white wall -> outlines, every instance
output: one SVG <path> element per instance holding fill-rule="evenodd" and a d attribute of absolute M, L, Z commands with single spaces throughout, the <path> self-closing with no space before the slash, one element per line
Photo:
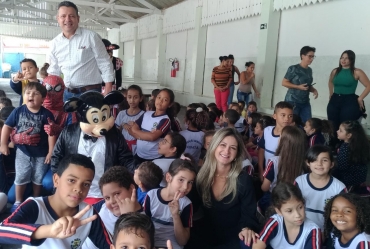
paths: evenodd
<path fill-rule="evenodd" d="M 203 84 L 203 93 L 192 94 L 188 95 L 190 88 L 191 80 L 190 80 L 192 68 L 192 52 L 195 41 L 194 42 L 195 31 L 191 30 L 168 34 L 167 37 L 166 58 L 168 62 L 165 68 L 165 86 L 170 88 L 177 92 L 176 97 L 184 106 L 192 102 L 197 102 L 201 101 L 207 103 L 214 102 L 213 86 L 210 79 L 213 67 L 219 65 L 219 56 L 233 54 L 235 58 L 235 65 L 243 72 L 245 62 L 250 60 L 255 61 L 257 55 L 259 24 L 259 16 L 223 24 L 210 26 L 207 28 L 207 37 L 206 54 L 204 74 L 204 82 L 196 82 L 196 84 Z M 175 78 L 170 77 L 171 64 L 167 59 L 176 57 L 180 61 L 180 68 Z M 249 35 L 240 36 L 240 33 L 245 33 Z M 185 93 L 184 97 L 179 95 Z M 235 101 L 236 99 L 236 89 L 235 91 Z M 234 79 L 237 80 L 237 75 Z"/>
<path fill-rule="evenodd" d="M 220 64 L 219 60 L 219 56 L 233 54 L 235 59 L 234 64 L 238 67 L 240 71 L 244 71 L 246 61 L 255 61 L 257 54 L 259 31 L 259 16 L 258 16 L 217 25 L 208 26 L 207 37 L 205 69 L 203 91 L 203 95 L 213 97 L 213 86 L 211 81 L 212 68 Z M 236 97 L 236 89 L 234 95 Z M 236 75 L 234 80 L 237 80 Z"/>
<path fill-rule="evenodd" d="M 120 42 L 120 29 L 118 28 L 113 28 L 108 31 L 108 38 L 107 38 L 111 43 L 112 44 L 116 44 L 121 47 L 117 50 L 113 50 L 113 56 L 121 58 L 120 53 L 119 53 L 122 48 L 122 44 Z"/>
<path fill-rule="evenodd" d="M 368 76 L 370 76 L 370 30 L 368 26 L 370 19 L 368 12 L 370 5 L 370 0 L 336 0 L 282 11 L 279 35 L 277 61 L 273 93 L 273 105 L 284 99 L 287 89 L 281 86 L 281 82 L 289 66 L 300 62 L 299 53 L 301 47 L 308 45 L 316 47 L 316 57 L 311 66 L 313 70 L 314 81 L 319 92 L 318 100 L 311 99 L 313 116 L 326 117 L 326 108 L 328 101 L 328 90 L 327 83 L 331 70 L 338 66 L 338 60 L 342 52 L 347 49 L 351 49 L 357 54 L 356 67 L 363 69 Z M 208 103 L 214 101 L 213 88 L 210 81 L 212 68 L 219 64 L 218 56 L 223 55 L 233 54 L 235 58 L 235 64 L 242 72 L 246 61 L 256 61 L 258 50 L 258 44 L 260 20 L 260 15 L 240 20 L 208 26 L 204 75 L 204 82 L 195 82 L 195 84 L 203 84 L 203 93 L 189 94 L 190 84 L 190 75 L 192 68 L 191 60 L 195 34 L 194 30 L 180 32 L 167 35 L 166 59 L 175 57 L 180 60 L 180 70 L 175 78 L 170 78 L 170 61 L 165 66 L 165 81 L 160 83 L 175 90 L 176 98 L 181 104 L 186 105 L 192 102 L 200 102 Z M 156 53 L 157 43 L 156 37 L 142 40 L 141 45 L 141 66 L 143 79 L 156 79 L 157 70 L 157 57 Z M 133 41 L 124 43 L 125 77 L 133 77 L 132 62 L 133 54 L 127 50 L 132 51 Z M 370 110 L 370 96 L 365 99 L 367 109 Z M 359 95 L 364 88 L 360 83 L 357 91 Z M 265 75 L 271 72 L 261 72 Z M 264 111 L 271 112 L 270 108 Z"/>
<path fill-rule="evenodd" d="M 313 70 L 313 76 L 316 83 L 315 87 L 319 93 L 319 97 L 315 100 L 311 97 L 311 102 L 313 115 L 321 117 L 326 117 L 326 108 L 328 101 L 329 93 L 327 84 L 331 70 L 338 66 L 339 58 L 343 51 L 349 49 L 353 50 L 356 54 L 356 67 L 361 68 L 370 77 L 370 50 L 369 46 L 370 32 L 368 28 L 368 24 L 370 20 L 368 13 L 370 6 L 370 1 L 366 0 L 337 0 L 294 9 L 284 10 L 281 15 L 278 55 L 275 79 L 274 98 L 273 100 L 274 104 L 284 99 L 287 89 L 281 86 L 281 82 L 289 66 L 300 62 L 299 53 L 301 47 L 307 45 L 316 47 L 316 57 L 311 66 Z M 370 110 L 370 97 L 365 99 L 367 109 Z M 364 88 L 360 83 L 356 93 L 360 94 Z"/>
<path fill-rule="evenodd" d="M 157 69 L 158 65 L 157 54 L 157 38 L 155 37 L 153 38 L 143 39 L 141 42 L 141 76 L 143 80 L 156 80 L 157 78 Z"/>
<path fill-rule="evenodd" d="M 123 42 L 123 78 L 133 78 L 134 76 L 134 43 L 133 41 Z"/>
<path fill-rule="evenodd" d="M 194 30 L 190 30 L 186 31 L 173 33 L 167 35 L 166 57 L 165 76 L 165 80 L 164 85 L 176 91 L 183 92 L 189 92 L 190 84 L 190 79 L 192 67 L 191 68 L 192 60 L 192 51 L 194 43 Z M 170 77 L 171 63 L 169 60 L 171 57 L 172 59 L 177 58 L 179 61 L 179 71 L 175 72 L 177 73 L 175 78 Z"/>

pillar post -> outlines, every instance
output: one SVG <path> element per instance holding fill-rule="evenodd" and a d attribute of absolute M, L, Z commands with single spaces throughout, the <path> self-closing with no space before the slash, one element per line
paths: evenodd
<path fill-rule="evenodd" d="M 141 41 L 142 40 L 138 39 L 138 27 L 137 24 L 134 28 L 134 46 L 133 50 L 134 62 L 134 78 L 141 78 Z"/>
<path fill-rule="evenodd" d="M 258 51 L 256 67 L 256 79 L 257 87 L 262 89 L 261 90 L 260 106 L 263 108 L 269 109 L 273 107 L 273 98 L 275 75 L 277 55 L 278 43 L 280 21 L 281 11 L 274 11 L 274 6 L 273 1 L 269 0 L 262 0 L 260 28 L 259 36 Z"/>
<path fill-rule="evenodd" d="M 194 94 L 200 96 L 203 94 L 203 79 L 205 64 L 206 49 L 207 35 L 207 26 L 203 27 L 201 26 L 202 16 L 202 7 L 196 7 L 195 28 L 195 36 L 194 38 L 195 42 L 192 53 L 192 63 L 191 80 L 190 91 L 189 89 L 190 94 Z"/>

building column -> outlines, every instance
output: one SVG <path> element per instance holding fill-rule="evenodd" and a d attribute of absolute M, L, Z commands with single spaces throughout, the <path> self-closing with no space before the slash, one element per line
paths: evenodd
<path fill-rule="evenodd" d="M 273 1 L 269 0 L 262 0 L 262 5 L 260 23 L 260 27 L 258 49 L 257 61 L 256 66 L 256 82 L 257 86 L 261 91 L 260 106 L 264 109 L 271 109 L 273 106 L 273 97 L 276 65 L 278 44 L 279 31 L 281 11 L 274 11 L 274 5 Z"/>
<path fill-rule="evenodd" d="M 120 48 L 117 50 L 113 50 L 113 56 L 117 57 L 123 60 L 123 49 L 124 43 L 121 43 L 120 40 L 120 29 L 118 28 L 113 28 L 108 31 L 108 39 L 111 43 L 112 44 L 117 44 Z"/>
<path fill-rule="evenodd" d="M 162 85 L 164 85 L 165 79 L 165 74 L 166 56 L 167 36 L 163 34 L 163 16 L 161 16 L 157 21 L 157 49 L 156 53 L 157 57 L 157 82 Z"/>
<path fill-rule="evenodd" d="M 203 95 L 203 80 L 205 64 L 206 49 L 207 35 L 207 26 L 203 27 L 201 26 L 202 18 L 202 7 L 196 7 L 195 28 L 195 36 L 194 38 L 195 42 L 192 53 L 192 64 L 191 79 L 191 83 L 189 93 L 199 96 Z"/>
<path fill-rule="evenodd" d="M 134 78 L 141 78 L 141 41 L 142 40 L 138 39 L 138 29 L 137 24 L 134 28 L 134 45 L 133 49 L 134 63 Z"/>

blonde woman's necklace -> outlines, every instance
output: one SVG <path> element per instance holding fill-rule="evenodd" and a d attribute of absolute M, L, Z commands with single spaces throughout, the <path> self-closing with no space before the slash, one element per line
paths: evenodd
<path fill-rule="evenodd" d="M 228 175 L 224 176 L 218 174 L 214 175 L 217 177 L 226 179 L 230 177 Z"/>

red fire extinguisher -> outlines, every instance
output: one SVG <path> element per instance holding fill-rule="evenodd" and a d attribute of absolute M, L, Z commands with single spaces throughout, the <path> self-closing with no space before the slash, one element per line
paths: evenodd
<path fill-rule="evenodd" d="M 175 67 L 175 60 L 171 58 L 169 60 L 171 63 L 171 77 L 176 77 L 176 71 L 177 71 Z"/>
<path fill-rule="evenodd" d="M 174 66 L 177 72 L 178 70 L 179 72 L 179 62 L 176 57 L 175 59 L 174 57 Z"/>

